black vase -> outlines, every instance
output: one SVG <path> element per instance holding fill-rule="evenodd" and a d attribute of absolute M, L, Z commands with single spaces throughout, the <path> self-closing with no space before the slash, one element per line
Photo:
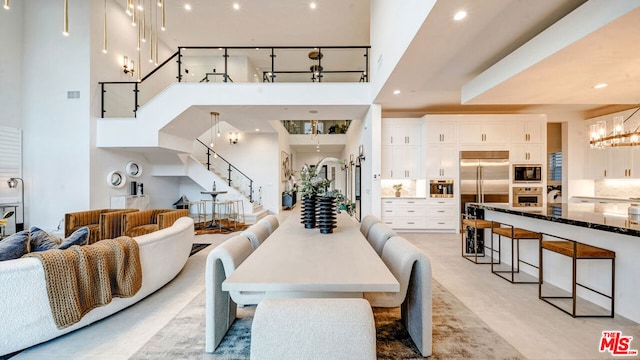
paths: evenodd
<path fill-rule="evenodd" d="M 316 227 L 316 196 L 314 195 L 308 196 L 310 195 L 304 195 L 302 203 L 301 222 L 307 229 L 311 229 Z"/>
<path fill-rule="evenodd" d="M 317 206 L 316 210 L 317 216 L 317 223 L 321 233 L 326 234 L 332 233 L 334 228 L 336 227 L 336 206 L 334 197 L 327 197 L 323 196 L 317 198 Z"/>

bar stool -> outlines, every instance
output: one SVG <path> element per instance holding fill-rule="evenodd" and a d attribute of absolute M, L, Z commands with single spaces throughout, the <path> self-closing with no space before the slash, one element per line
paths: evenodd
<path fill-rule="evenodd" d="M 479 219 L 472 215 L 463 213 L 461 217 L 462 229 L 461 239 L 462 241 L 462 256 L 468 260 L 478 264 L 500 263 L 500 253 L 499 248 L 497 251 L 493 249 L 492 246 L 486 246 L 483 239 L 479 241 L 479 230 L 483 232 L 486 229 L 490 229 L 493 225 L 491 221 Z M 484 260 L 486 255 L 484 251 L 485 248 L 490 250 L 492 252 L 491 256 L 489 260 Z M 498 256 L 497 263 L 494 259 L 493 252 L 497 252 Z M 473 239 L 469 239 L 470 231 L 473 231 Z"/>
<path fill-rule="evenodd" d="M 549 234 L 543 233 L 543 237 L 556 239 L 558 240 L 541 240 L 539 249 L 540 259 L 538 290 L 539 298 L 573 317 L 614 317 L 615 273 L 615 252 L 613 251 L 582 243 L 572 240 Z M 545 250 L 572 258 L 572 283 L 571 296 L 542 296 L 543 274 L 543 250 Z M 577 282 L 577 268 L 578 260 L 611 260 L 611 291 L 609 295 L 595 289 L 586 286 Z M 577 292 L 576 294 L 577 285 L 610 300 L 610 313 L 606 315 L 599 314 L 583 315 L 576 314 Z M 549 300 L 552 299 L 572 299 L 572 308 L 570 312 Z"/>
<path fill-rule="evenodd" d="M 492 262 L 491 267 L 492 273 L 512 283 L 531 284 L 537 284 L 538 280 L 534 277 L 530 275 L 520 271 L 520 262 L 537 269 L 540 267 L 520 258 L 520 240 L 536 240 L 539 242 L 541 238 L 541 234 L 537 232 L 515 227 L 511 225 L 497 222 L 496 221 L 492 227 L 491 244 L 493 248 L 494 235 L 498 235 L 498 249 L 501 249 L 501 238 L 504 237 L 511 239 L 511 265 L 505 270 L 500 267 L 500 271 Z M 516 279 L 516 273 L 518 277 L 523 279 Z M 532 277 L 528 281 L 527 277 Z"/>
<path fill-rule="evenodd" d="M 194 221 L 196 228 L 204 228 L 206 225 L 206 212 L 205 205 L 204 201 L 186 201 L 185 203 L 188 207 L 189 211 L 189 215 Z"/>

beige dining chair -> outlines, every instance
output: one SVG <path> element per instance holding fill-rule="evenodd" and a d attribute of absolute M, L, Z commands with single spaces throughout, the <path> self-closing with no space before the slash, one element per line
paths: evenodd
<path fill-rule="evenodd" d="M 368 233 L 367 240 L 378 254 L 379 256 L 382 252 L 384 247 L 387 240 L 393 236 L 398 234 L 389 227 L 389 226 L 381 222 L 373 224 L 371 228 Z"/>
<path fill-rule="evenodd" d="M 205 323 L 206 338 L 205 343 L 205 351 L 214 352 L 235 319 L 238 304 L 245 305 L 256 304 L 265 297 L 263 292 L 227 292 L 222 290 L 222 282 L 233 273 L 238 266 L 253 252 L 253 248 L 248 238 L 239 234 L 227 240 L 213 249 L 207 257 L 205 273 L 206 302 Z"/>
<path fill-rule="evenodd" d="M 371 228 L 374 224 L 379 223 L 382 221 L 373 215 L 366 215 L 361 222 L 360 231 L 365 238 L 368 237 L 369 232 Z"/>
<path fill-rule="evenodd" d="M 364 298 L 368 300 L 373 307 L 401 307 L 401 315 L 403 324 L 423 356 L 426 357 L 432 355 L 432 275 L 430 259 L 414 245 L 401 236 L 393 236 L 385 244 L 381 257 L 389 269 L 400 284 L 400 292 L 364 292 Z"/>
<path fill-rule="evenodd" d="M 269 235 L 275 231 L 279 226 L 279 222 L 276 216 L 272 214 L 270 214 L 263 218 L 263 219 L 259 220 L 259 223 L 267 227 L 269 234 Z"/>
<path fill-rule="evenodd" d="M 242 232 L 240 235 L 248 238 L 249 239 L 254 250 L 258 248 L 266 239 L 270 234 L 266 226 L 257 222 Z"/>

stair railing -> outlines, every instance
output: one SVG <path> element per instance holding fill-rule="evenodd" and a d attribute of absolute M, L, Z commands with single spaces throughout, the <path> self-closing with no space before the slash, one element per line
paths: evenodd
<path fill-rule="evenodd" d="M 369 54 L 370 46 L 334 46 L 320 47 L 304 46 L 246 47 L 180 46 L 178 50 L 144 77 L 130 81 L 115 81 L 99 82 L 101 89 L 101 117 L 131 117 L 131 107 L 136 118 L 138 108 L 171 84 L 176 82 L 209 82 L 219 77 L 221 82 L 232 82 L 230 72 L 236 71 L 237 81 L 252 82 L 253 78 L 243 79 L 247 76 L 246 71 L 240 73 L 234 65 L 234 58 L 248 58 L 259 66 L 254 77 L 262 76 L 262 81 L 271 83 L 280 82 L 369 82 Z M 222 69 L 221 73 L 215 69 Z"/>
<path fill-rule="evenodd" d="M 253 203 L 253 180 L 217 153 L 210 147 L 197 138 L 196 140 L 206 148 L 207 161 L 206 165 L 208 170 L 215 173 L 215 169 L 219 169 L 226 168 L 227 174 L 226 180 L 229 187 L 235 188 L 243 194 L 248 197 L 250 202 Z M 211 162 L 214 161 L 221 165 L 217 166 Z"/>

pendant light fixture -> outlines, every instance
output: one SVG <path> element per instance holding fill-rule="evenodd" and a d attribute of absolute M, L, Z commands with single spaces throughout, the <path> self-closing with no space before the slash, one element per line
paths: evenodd
<path fill-rule="evenodd" d="M 165 7 L 165 3 L 164 0 L 161 0 L 162 14 L 162 25 L 161 30 L 164 31 L 165 31 L 166 27 Z"/>
<path fill-rule="evenodd" d="M 4 7 L 4 9 L 8 10 L 10 9 L 9 0 L 5 0 Z"/>
<path fill-rule="evenodd" d="M 63 34 L 64 36 L 68 36 L 69 34 L 69 23 L 68 4 L 68 0 L 65 0 L 64 3 L 64 15 Z"/>
<path fill-rule="evenodd" d="M 108 52 L 107 35 L 107 0 L 104 0 L 104 11 L 103 30 L 103 47 L 102 52 L 106 54 Z"/>

